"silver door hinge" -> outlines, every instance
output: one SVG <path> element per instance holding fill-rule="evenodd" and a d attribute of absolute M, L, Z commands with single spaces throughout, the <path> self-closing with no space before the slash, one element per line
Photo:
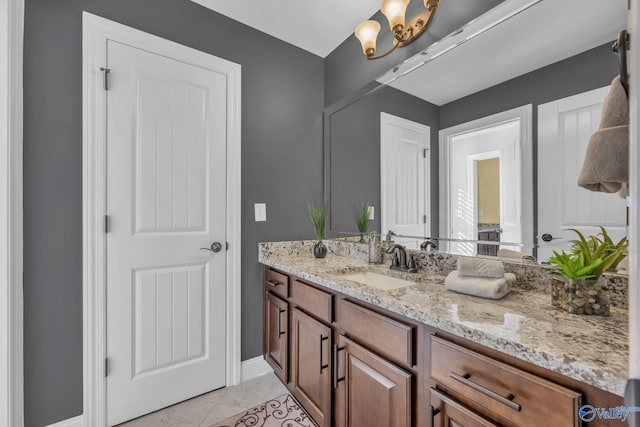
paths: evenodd
<path fill-rule="evenodd" d="M 427 158 L 427 150 L 429 150 L 425 148 L 424 150 L 423 148 L 423 158 Z"/>
<path fill-rule="evenodd" d="M 423 223 L 427 224 L 425 223 L 427 223 L 427 218 L 426 214 L 424 215 L 423 216 Z"/>
<path fill-rule="evenodd" d="M 105 234 L 109 233 L 110 231 L 111 226 L 110 221 L 110 217 L 109 215 L 105 215 L 104 218 L 104 230 Z"/>
<path fill-rule="evenodd" d="M 109 89 L 109 75 L 111 71 L 109 68 L 101 67 L 100 69 L 103 73 L 103 89 L 106 91 L 110 90 Z"/>
<path fill-rule="evenodd" d="M 105 377 L 109 377 L 108 376 L 110 372 L 110 360 L 109 358 L 105 358 L 105 364 L 104 371 Z"/>

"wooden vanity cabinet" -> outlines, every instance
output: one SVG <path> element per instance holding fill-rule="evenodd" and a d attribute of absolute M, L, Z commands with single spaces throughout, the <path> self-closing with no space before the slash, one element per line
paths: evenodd
<path fill-rule="evenodd" d="M 407 427 L 422 425 L 424 415 L 416 409 L 420 407 L 416 402 L 424 396 L 420 384 L 421 359 L 418 355 L 418 326 L 406 322 L 395 316 L 389 316 L 363 303 L 351 301 L 337 294 L 265 266 L 264 295 L 265 302 L 264 329 L 264 357 L 291 392 L 320 427 L 342 426 Z"/>
<path fill-rule="evenodd" d="M 449 406 L 462 408 L 482 422 L 508 427 L 529 427 L 533 426 L 576 427 L 583 425 L 578 415 L 581 405 L 590 405 L 597 408 L 610 408 L 624 405 L 623 398 L 590 385 L 567 377 L 473 342 L 430 327 L 425 327 L 425 367 L 428 373 L 425 383 L 430 392 L 430 403 L 425 407 L 428 414 L 431 405 L 436 410 L 444 395 L 447 401 L 443 405 L 446 412 L 450 411 Z M 628 425 L 618 420 L 596 419 L 588 423 L 589 427 L 615 427 Z M 436 414 L 433 418 L 433 424 L 426 422 L 428 426 L 468 425 L 472 426 L 485 424 L 447 422 Z M 507 400 L 520 407 L 512 407 Z M 456 415 L 458 420 L 462 415 Z"/>
<path fill-rule="evenodd" d="M 498 427 L 498 425 L 492 422 L 456 401 L 452 398 L 434 388 L 430 388 L 430 399 L 428 409 L 428 427 Z"/>
<path fill-rule="evenodd" d="M 263 273 L 263 284 L 264 288 L 263 301 L 263 353 L 265 359 L 273 369 L 275 374 L 286 384 L 289 379 L 289 305 L 287 301 L 289 285 L 289 276 L 269 268 L 264 268 Z"/>
<path fill-rule="evenodd" d="M 320 427 L 330 427 L 332 410 L 332 392 L 331 375 L 333 367 L 331 351 L 333 342 L 332 337 L 332 329 L 304 313 L 299 308 L 293 308 L 291 315 L 291 381 L 289 385 L 290 390 Z"/>
<path fill-rule="evenodd" d="M 335 427 L 357 426 L 380 427 L 408 427 L 412 425 L 412 374 L 398 367 L 369 350 L 340 335 L 335 349 L 337 362 L 335 376 L 336 391 L 335 416 Z"/>
<path fill-rule="evenodd" d="M 494 359 L 460 345 L 448 341 L 433 334 L 430 338 L 431 357 L 430 374 L 437 384 L 450 392 L 452 396 L 458 396 L 462 404 L 491 415 L 491 419 L 502 425 L 518 427 L 533 427 L 548 424 L 557 427 L 574 427 L 579 425 L 578 412 L 581 405 L 581 394 L 506 363 Z"/>
<path fill-rule="evenodd" d="M 265 327 L 264 340 L 264 356 L 266 361 L 270 364 L 273 369 L 275 374 L 286 384 L 289 380 L 288 375 L 289 348 L 288 344 L 289 332 L 289 307 L 287 302 L 270 292 L 265 292 L 264 297 L 265 302 L 264 309 L 264 323 Z"/>
<path fill-rule="evenodd" d="M 423 427 L 529 427 L 533 426 L 576 427 L 582 425 L 578 415 L 580 406 L 587 404 L 599 408 L 610 408 L 624 405 L 621 397 L 432 327 L 420 324 L 361 301 L 266 267 L 264 271 L 264 357 L 290 391 L 320 427 Z M 589 423 L 590 427 L 610 427 L 627 425 L 618 421 L 597 419 Z"/>

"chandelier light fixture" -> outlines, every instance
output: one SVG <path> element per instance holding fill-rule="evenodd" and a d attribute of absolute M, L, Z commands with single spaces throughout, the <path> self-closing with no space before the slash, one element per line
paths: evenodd
<path fill-rule="evenodd" d="M 355 30 L 355 36 L 361 43 L 363 52 L 369 60 L 379 59 L 388 55 L 396 49 L 407 45 L 416 39 L 427 29 L 431 22 L 439 5 L 440 0 L 423 0 L 426 11 L 421 13 L 414 17 L 408 23 L 405 23 L 405 16 L 410 0 L 384 0 L 380 10 L 386 17 L 389 23 L 390 29 L 394 36 L 393 45 L 390 50 L 383 54 L 375 56 L 377 36 L 381 29 L 381 25 L 376 20 L 368 20 L 361 23 Z"/>

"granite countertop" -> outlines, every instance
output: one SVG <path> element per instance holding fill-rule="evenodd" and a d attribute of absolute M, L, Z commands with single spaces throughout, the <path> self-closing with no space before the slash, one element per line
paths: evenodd
<path fill-rule="evenodd" d="M 386 265 L 372 265 L 358 259 L 330 254 L 325 259 L 314 259 L 309 250 L 302 253 L 260 250 L 259 262 L 314 283 L 491 348 L 618 395 L 623 396 L 628 373 L 628 319 L 626 310 L 611 307 L 611 316 L 580 316 L 566 313 L 553 309 L 549 295 L 531 291 L 515 289 L 502 300 L 494 301 L 446 291 L 444 287 L 444 276 L 424 273 L 409 274 L 415 285 L 388 291 L 378 289 L 345 279 L 342 274 L 367 270 L 399 277 L 407 274 L 389 270 Z"/>

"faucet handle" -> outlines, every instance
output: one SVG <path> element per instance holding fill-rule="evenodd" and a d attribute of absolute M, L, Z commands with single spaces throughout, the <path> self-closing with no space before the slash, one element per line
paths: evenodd
<path fill-rule="evenodd" d="M 417 267 L 417 265 L 415 259 L 413 255 L 411 255 L 407 264 L 407 267 L 410 269 L 416 269 Z"/>
<path fill-rule="evenodd" d="M 400 261 L 397 253 L 394 253 L 392 261 L 392 266 L 399 267 L 400 265 Z"/>

